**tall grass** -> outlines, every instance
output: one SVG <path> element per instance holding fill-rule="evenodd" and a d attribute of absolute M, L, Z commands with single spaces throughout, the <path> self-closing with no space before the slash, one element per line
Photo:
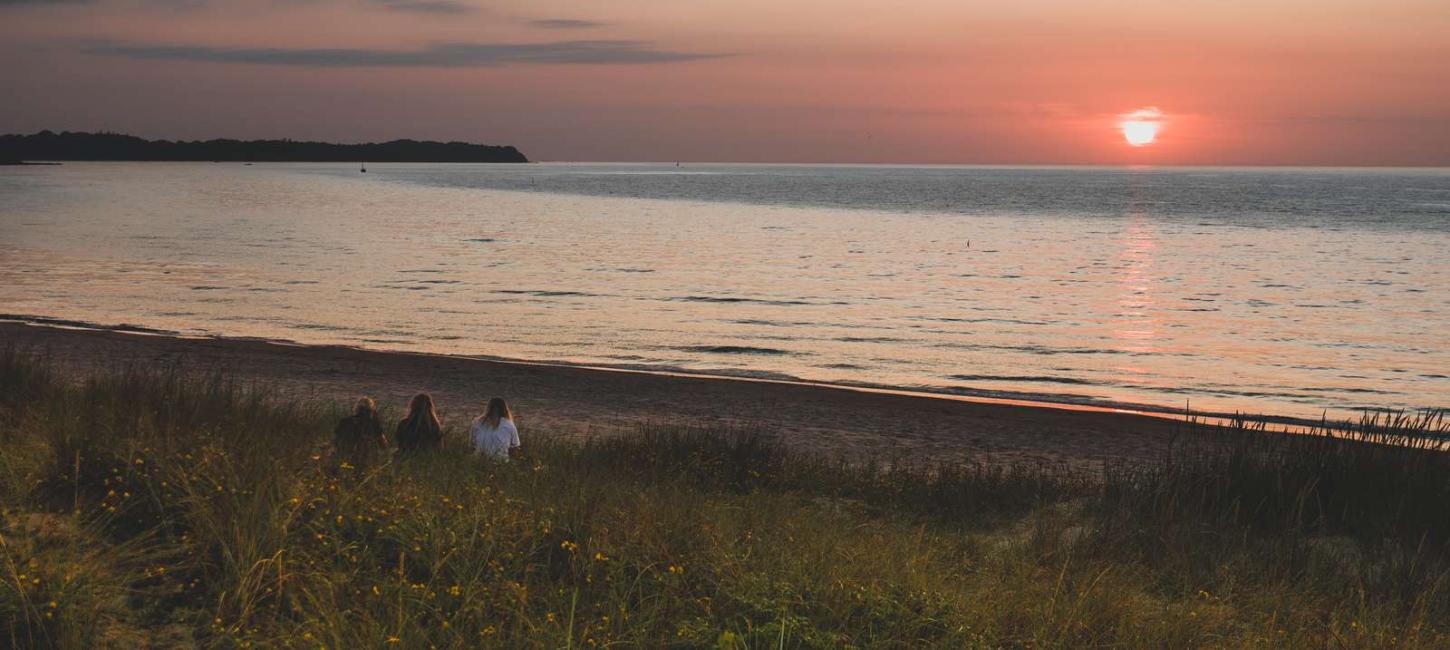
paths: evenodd
<path fill-rule="evenodd" d="M 1450 457 L 1428 441 L 1447 433 L 1441 419 L 1363 422 L 1357 434 L 1284 436 L 1247 427 L 1195 432 L 1158 463 L 1106 465 L 1094 472 L 1047 466 L 861 464 L 789 451 L 764 431 L 650 426 L 633 434 L 572 441 L 529 430 L 523 457 L 505 464 L 476 461 L 454 450 L 358 468 L 334 466 L 325 446 L 338 406 L 292 400 L 226 377 L 165 368 L 124 368 L 87 377 L 64 375 L 32 355 L 9 349 L 0 357 L 0 644 L 15 647 L 603 647 L 1444 647 L 1450 639 Z"/>

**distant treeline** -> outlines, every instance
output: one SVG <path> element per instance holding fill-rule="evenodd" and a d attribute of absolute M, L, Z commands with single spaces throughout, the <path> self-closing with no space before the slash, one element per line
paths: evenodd
<path fill-rule="evenodd" d="M 340 144 L 286 140 L 243 140 L 220 139 L 201 141 L 148 140 L 128 135 L 110 133 L 52 132 L 47 130 L 30 135 L 0 135 L 0 161 L 86 160 L 91 161 L 236 161 L 259 162 L 443 162 L 466 163 L 525 163 L 528 159 L 513 146 L 497 146 L 455 142 L 396 140 L 382 143 Z"/>

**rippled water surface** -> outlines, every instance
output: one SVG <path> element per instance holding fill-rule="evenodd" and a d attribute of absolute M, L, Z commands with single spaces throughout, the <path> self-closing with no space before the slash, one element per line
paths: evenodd
<path fill-rule="evenodd" d="M 1357 407 L 1421 408 L 1450 406 L 1450 170 L 1113 169 L 638 165 L 375 165 L 364 175 L 351 165 L 70 163 L 57 167 L 0 167 L 0 314 L 186 332 L 841 383 L 1088 403 L 1118 403 L 1315 417 Z"/>

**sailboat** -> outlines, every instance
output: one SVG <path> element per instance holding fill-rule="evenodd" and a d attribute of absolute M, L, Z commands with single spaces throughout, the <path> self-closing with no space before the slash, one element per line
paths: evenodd
<path fill-rule="evenodd" d="M 365 163 L 361 163 L 360 173 L 367 173 Z"/>

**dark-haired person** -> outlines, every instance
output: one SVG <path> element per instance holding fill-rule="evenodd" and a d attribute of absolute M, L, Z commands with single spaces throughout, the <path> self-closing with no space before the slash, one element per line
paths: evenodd
<path fill-rule="evenodd" d="M 374 401 L 368 397 L 361 397 L 355 402 L 353 414 L 342 419 L 335 428 L 332 442 L 336 460 L 354 467 L 361 467 L 372 461 L 378 451 L 386 448 L 387 444 L 377 413 Z"/>
<path fill-rule="evenodd" d="M 424 450 L 435 450 L 442 446 L 442 428 L 431 396 L 425 393 L 419 393 L 410 401 L 408 413 L 399 422 L 395 431 L 395 438 L 400 453 L 408 453 Z"/>
<path fill-rule="evenodd" d="M 494 459 L 508 461 L 511 449 L 520 447 L 519 435 L 507 403 L 501 398 L 493 398 L 489 402 L 485 412 L 473 421 L 470 432 L 473 449 L 476 455 L 483 455 Z"/>

